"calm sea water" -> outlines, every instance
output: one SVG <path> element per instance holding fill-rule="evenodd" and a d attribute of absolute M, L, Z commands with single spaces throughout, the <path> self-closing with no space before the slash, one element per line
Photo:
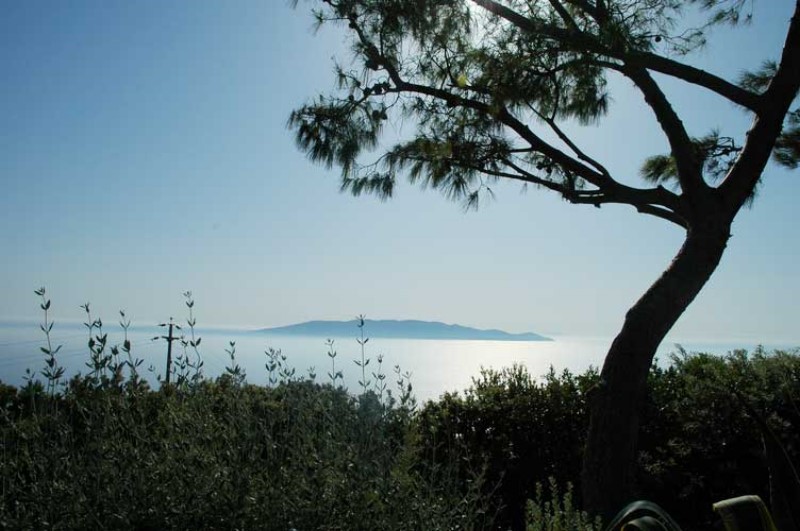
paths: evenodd
<path fill-rule="evenodd" d="M 415 395 L 420 400 L 435 399 L 444 392 L 463 390 L 479 375 L 482 367 L 498 369 L 516 364 L 525 365 L 533 375 L 543 375 L 551 368 L 581 372 L 592 366 L 599 367 L 612 338 L 556 337 L 552 342 L 532 342 L 386 339 L 372 338 L 366 345 L 366 356 L 371 360 L 367 368 L 370 373 L 377 369 L 377 355 L 383 355 L 383 368 L 391 389 L 395 382 L 394 367 L 399 365 L 402 371 L 410 373 Z M 307 374 L 312 367 L 319 381 L 327 381 L 331 362 L 324 338 L 266 335 L 232 329 L 228 330 L 198 330 L 197 335 L 202 338 L 199 350 L 204 362 L 204 373 L 212 377 L 221 374 L 231 361 L 225 351 L 231 341 L 235 341 L 236 361 L 246 372 L 248 382 L 267 384 L 265 348 L 281 349 L 289 365 L 295 368 L 298 374 Z M 39 347 L 47 345 L 37 323 L 0 323 L 0 381 L 18 385 L 22 383 L 26 368 L 36 371 L 42 370 L 44 357 Z M 69 375 L 79 372 L 86 373 L 88 331 L 81 324 L 59 324 L 52 330 L 52 346 L 63 345 L 57 357 Z M 141 368 L 144 375 L 154 383 L 156 374 L 165 374 L 166 341 L 152 341 L 152 337 L 167 334 L 163 328 L 133 328 L 129 333 L 134 355 L 144 361 Z M 353 362 L 361 356 L 355 332 L 352 337 L 334 338 L 336 370 L 343 370 L 345 386 L 357 390 L 362 370 Z M 754 349 L 756 345 L 743 343 L 688 342 L 681 345 L 688 350 L 724 354 L 736 348 Z M 109 345 L 121 344 L 124 338 L 121 327 L 113 325 L 105 328 Z M 676 350 L 674 343 L 666 342 L 659 351 L 659 357 L 663 360 Z M 764 345 L 768 348 L 792 348 L 798 345 Z M 174 356 L 181 347 L 175 344 Z"/>

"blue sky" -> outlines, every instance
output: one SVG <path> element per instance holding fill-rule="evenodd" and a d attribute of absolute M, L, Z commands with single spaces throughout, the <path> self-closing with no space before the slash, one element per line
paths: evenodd
<path fill-rule="evenodd" d="M 418 318 L 549 334 L 613 335 L 620 326 L 625 311 L 667 265 L 683 239 L 680 229 L 622 207 L 595 208 L 568 205 L 552 194 L 510 185 L 495 186 L 496 200 L 469 214 L 436 193 L 404 185 L 390 202 L 339 194 L 337 173 L 311 164 L 298 152 L 285 125 L 289 113 L 309 98 L 333 88 L 332 57 L 348 55 L 340 33 L 332 29 L 313 34 L 307 3 L 294 11 L 284 1 L 47 1 L 6 2 L 0 22 L 0 174 L 0 243 L 2 247 L 0 319 L 37 318 L 36 287 L 47 286 L 56 319 L 81 319 L 79 305 L 87 301 L 108 322 L 123 308 L 140 325 L 184 315 L 182 291 L 193 290 L 199 324 L 222 326 L 273 326 L 311 319 L 346 319 L 362 312 L 373 318 Z M 797 274 L 800 244 L 794 230 L 797 175 L 770 167 L 756 206 L 738 217 L 727 254 L 714 277 L 676 327 L 672 338 L 800 342 L 800 281 Z M 645 155 L 667 151 L 660 132 L 638 96 L 624 80 L 613 79 L 611 115 L 599 126 L 575 132 L 587 151 L 603 161 L 625 182 L 636 183 L 636 171 Z M 777 59 L 793 2 L 789 0 L 755 1 L 755 24 L 735 31 L 719 29 L 692 62 L 731 78 L 767 59 Z M 688 88 L 664 82 L 692 134 L 700 136 L 714 127 L 741 139 L 750 120 L 730 105 Z"/>

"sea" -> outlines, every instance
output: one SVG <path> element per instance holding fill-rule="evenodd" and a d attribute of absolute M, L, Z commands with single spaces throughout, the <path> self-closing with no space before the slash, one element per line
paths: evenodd
<path fill-rule="evenodd" d="M 427 340 L 420 339 L 370 338 L 364 345 L 365 373 L 372 386 L 382 373 L 388 389 L 395 391 L 400 374 L 412 383 L 414 397 L 420 402 L 436 399 L 446 392 L 463 392 L 486 369 L 500 370 L 518 364 L 526 367 L 534 377 L 543 376 L 551 370 L 579 373 L 592 367 L 599 368 L 613 338 L 607 337 L 554 336 L 552 341 Z M 353 392 L 360 390 L 362 349 L 356 329 L 351 337 L 331 338 L 271 335 L 247 330 L 227 328 L 223 329 L 195 329 L 195 338 L 201 338 L 197 351 L 189 347 L 185 354 L 190 360 L 202 359 L 204 376 L 214 378 L 225 372 L 227 367 L 239 366 L 251 384 L 269 385 L 268 352 L 279 350 L 286 366 L 294 371 L 294 378 L 314 377 L 320 383 L 329 382 L 331 372 L 342 372 L 342 383 Z M 40 348 L 48 346 L 45 335 L 35 322 L 0 321 L 0 382 L 20 386 L 30 377 L 42 379 L 45 355 Z M 133 358 L 143 360 L 138 371 L 153 384 L 165 374 L 168 329 L 155 327 L 130 327 L 127 332 Z M 89 329 L 81 323 L 58 323 L 52 328 L 50 340 L 52 348 L 61 347 L 56 356 L 58 364 L 64 367 L 66 376 L 89 373 Z M 749 342 L 731 343 L 697 340 L 680 343 L 680 347 L 689 352 L 702 352 L 723 355 L 737 349 L 754 350 L 758 344 Z M 122 345 L 126 337 L 121 325 L 105 325 L 101 333 L 107 334 L 107 348 Z M 667 339 L 656 354 L 660 363 L 666 363 L 679 349 L 677 342 Z M 800 344 L 763 344 L 767 350 L 792 350 Z M 173 345 L 173 358 L 184 353 L 184 348 L 178 340 Z M 185 326 L 173 334 L 190 339 L 191 330 Z"/>

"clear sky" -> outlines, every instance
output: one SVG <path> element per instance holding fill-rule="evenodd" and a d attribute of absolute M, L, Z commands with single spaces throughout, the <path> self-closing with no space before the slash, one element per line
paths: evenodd
<path fill-rule="evenodd" d="M 620 326 L 626 310 L 667 265 L 682 241 L 681 229 L 622 207 L 571 206 L 552 194 L 511 185 L 494 187 L 498 199 L 469 214 L 434 192 L 400 185 L 395 198 L 385 204 L 372 197 L 353 198 L 338 192 L 338 173 L 311 164 L 298 152 L 285 125 L 289 113 L 312 96 L 333 89 L 332 55 L 348 56 L 340 32 L 330 29 L 314 35 L 307 2 L 294 11 L 282 0 L 58 1 L 5 1 L 0 18 L 0 249 L 0 319 L 37 318 L 36 287 L 47 286 L 56 319 L 81 319 L 79 305 L 87 301 L 105 321 L 114 321 L 118 309 L 125 309 L 136 323 L 149 325 L 172 316 L 184 317 L 182 291 L 193 290 L 199 324 L 221 326 L 274 326 L 312 319 L 348 319 L 361 312 L 372 318 L 417 318 L 548 334 L 613 335 Z M 672 338 L 800 342 L 800 241 L 796 232 L 797 175 L 770 167 L 754 209 L 740 213 L 723 264 L 673 332 Z M 578 132 L 586 151 L 605 162 L 621 180 L 634 184 L 643 156 L 666 151 L 664 140 L 640 98 L 625 81 L 613 79 L 612 110 L 602 126 Z M 767 59 L 778 59 L 793 0 L 758 0 L 751 27 L 715 31 L 707 47 L 692 61 L 731 78 Z M 666 84 L 691 133 L 699 136 L 718 126 L 724 134 L 743 138 L 749 119 L 733 107 L 689 88 Z"/>

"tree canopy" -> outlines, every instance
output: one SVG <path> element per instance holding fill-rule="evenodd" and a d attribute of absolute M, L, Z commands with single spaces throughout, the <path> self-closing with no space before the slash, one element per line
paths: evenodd
<path fill-rule="evenodd" d="M 319 98 L 292 113 L 289 122 L 299 146 L 313 160 L 342 169 L 342 189 L 357 195 L 368 191 L 384 198 L 391 196 L 399 175 L 475 206 L 493 182 L 502 177 L 557 192 L 570 202 L 595 205 L 622 203 L 686 227 L 690 216 L 679 201 L 682 191 L 728 186 L 732 208 L 752 197 L 757 178 L 730 179 L 729 173 L 745 146 L 713 129 L 701 137 L 691 137 L 652 74 L 663 74 L 711 91 L 746 111 L 757 112 L 769 103 L 763 94 L 777 88 L 778 63 L 769 62 L 731 82 L 679 60 L 704 45 L 713 25 L 745 23 L 751 16 L 752 1 L 742 0 L 460 0 L 323 0 L 315 13 L 318 24 L 343 23 L 351 28 L 353 62 L 336 67 L 339 92 Z M 609 110 L 608 76 L 612 71 L 629 78 L 642 93 L 668 140 L 672 152 L 644 157 L 641 169 L 644 187 L 626 185 L 565 132 L 570 124 L 597 124 Z M 800 109 L 789 114 L 772 156 L 778 163 L 795 168 L 800 156 Z M 385 121 L 393 117 L 413 120 L 417 134 L 375 154 Z"/>

